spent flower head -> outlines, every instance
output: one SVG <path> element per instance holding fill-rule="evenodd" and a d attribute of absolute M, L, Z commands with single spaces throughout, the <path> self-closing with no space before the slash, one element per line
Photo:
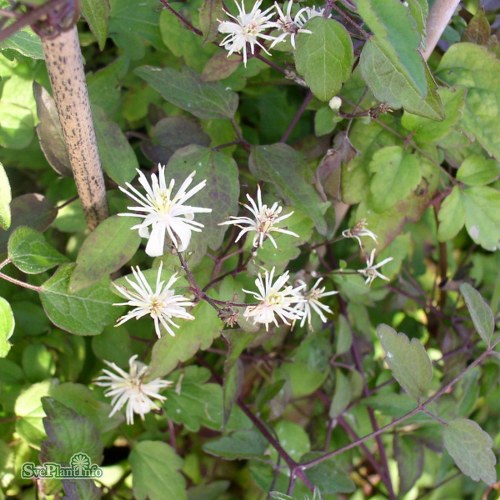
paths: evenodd
<path fill-rule="evenodd" d="M 333 314 L 333 312 L 328 305 L 323 304 L 320 300 L 322 298 L 334 295 L 340 293 L 337 291 L 331 291 L 327 292 L 325 287 L 319 287 L 320 284 L 324 278 L 319 278 L 312 287 L 312 288 L 306 291 L 305 289 L 300 291 L 305 301 L 297 303 L 296 310 L 303 315 L 300 324 L 302 328 L 307 320 L 309 329 L 312 329 L 312 313 L 313 311 L 317 313 L 323 323 L 327 321 L 324 312 L 331 314 Z M 301 280 L 296 281 L 305 287 L 307 285 Z"/>
<path fill-rule="evenodd" d="M 138 229 L 141 237 L 148 238 L 146 249 L 147 254 L 154 257 L 163 255 L 165 238 L 167 234 L 178 251 L 185 251 L 189 244 L 192 231 L 200 232 L 204 226 L 199 222 L 193 220 L 196 213 L 209 213 L 213 209 L 188 206 L 184 203 L 206 186 L 206 179 L 189 190 L 188 189 L 192 182 L 196 172 L 192 172 L 184 181 L 175 195 L 172 195 L 176 180 L 172 179 L 167 187 L 164 166 L 159 165 L 158 175 L 152 174 L 150 183 L 144 174 L 138 170 L 140 183 L 145 191 L 145 195 L 130 184 L 126 182 L 127 189 L 120 186 L 119 189 L 136 202 L 138 206 L 126 207 L 133 212 L 120 214 L 124 216 L 139 217 L 144 220 L 131 228 Z"/>
<path fill-rule="evenodd" d="M 145 276 L 138 267 L 132 270 L 135 281 L 125 276 L 125 278 L 131 289 L 113 283 L 119 294 L 129 300 L 126 302 L 113 305 L 126 305 L 135 307 L 125 315 L 118 319 L 116 327 L 131 319 L 138 319 L 149 314 L 153 319 L 157 336 L 161 338 L 161 330 L 160 325 L 162 325 L 171 336 L 176 336 L 171 327 L 179 327 L 172 319 L 177 318 L 192 320 L 195 318 L 184 309 L 188 307 L 195 305 L 185 297 L 181 295 L 176 295 L 172 286 L 178 278 L 175 273 L 165 285 L 161 278 L 162 270 L 162 262 L 158 270 L 155 289 L 153 290 L 147 281 Z"/>
<path fill-rule="evenodd" d="M 366 277 L 365 284 L 370 285 L 377 277 L 387 281 L 389 281 L 389 279 L 378 271 L 378 269 L 387 263 L 393 260 L 393 257 L 388 257 L 378 264 L 374 265 L 375 253 L 375 249 L 373 249 L 370 255 L 367 259 L 367 265 L 365 269 L 358 270 L 358 274 L 359 273 Z"/>
<path fill-rule="evenodd" d="M 273 323 L 278 326 L 276 315 L 286 324 L 289 325 L 289 321 L 294 321 L 302 318 L 303 313 L 297 309 L 297 304 L 305 301 L 300 291 L 306 286 L 305 284 L 294 287 L 286 284 L 289 278 L 288 270 L 273 283 L 275 270 L 274 266 L 271 272 L 265 271 L 264 277 L 259 273 L 258 277 L 255 282 L 258 292 L 242 290 L 251 295 L 260 302 L 254 306 L 248 306 L 243 313 L 244 317 L 252 320 L 254 324 L 258 323 L 265 324 L 267 332 L 269 323 Z"/>
<path fill-rule="evenodd" d="M 230 220 L 221 223 L 218 225 L 235 225 L 241 229 L 235 241 L 238 242 L 244 234 L 252 231 L 256 232 L 253 242 L 253 248 L 260 248 L 266 238 L 270 239 L 275 248 L 277 248 L 277 244 L 270 232 L 277 232 L 290 235 L 296 237 L 300 235 L 286 229 L 278 227 L 281 222 L 291 216 L 294 212 L 290 212 L 284 215 L 280 215 L 283 209 L 276 201 L 270 208 L 262 202 L 260 186 L 257 186 L 257 201 L 251 198 L 249 194 L 246 195 L 250 205 L 244 204 L 242 205 L 252 213 L 252 218 L 244 216 L 240 217 L 230 216 Z"/>
<path fill-rule="evenodd" d="M 271 20 L 274 14 L 274 5 L 263 11 L 260 8 L 262 0 L 257 1 L 250 12 L 245 12 L 244 0 L 241 1 L 241 5 L 235 0 L 236 5 L 239 13 L 235 16 L 225 10 L 224 12 L 235 21 L 219 21 L 218 31 L 226 35 L 219 45 L 228 51 L 228 56 L 234 53 L 243 53 L 243 57 L 244 65 L 246 66 L 248 57 L 247 52 L 247 43 L 250 47 L 251 54 L 255 54 L 255 44 L 263 50 L 270 55 L 264 46 L 259 42 L 258 38 L 271 41 L 276 38 L 264 33 L 267 29 L 277 27 L 277 24 Z"/>
<path fill-rule="evenodd" d="M 346 229 L 342 233 L 343 238 L 351 238 L 356 239 L 361 249 L 362 247 L 362 242 L 360 237 L 365 236 L 369 237 L 377 244 L 377 235 L 371 231 L 367 229 L 367 223 L 365 219 L 361 219 L 361 220 L 357 222 L 353 228 Z"/>
<path fill-rule="evenodd" d="M 275 1 L 275 5 L 274 3 L 279 18 L 277 22 L 278 28 L 282 33 L 273 41 L 270 47 L 271 48 L 285 40 L 287 36 L 290 36 L 291 45 L 295 50 L 295 36 L 299 33 L 311 34 L 311 31 L 303 28 L 306 12 L 308 8 L 302 8 L 292 17 L 293 0 L 290 0 L 287 5 L 286 14 Z"/>
<path fill-rule="evenodd" d="M 159 391 L 172 385 L 174 382 L 159 379 L 143 382 L 147 372 L 148 366 L 136 360 L 138 356 L 134 355 L 129 360 L 129 371 L 128 373 L 119 367 L 114 363 L 108 361 L 104 361 L 109 367 L 113 369 L 116 373 L 106 369 L 103 370 L 103 374 L 95 380 L 95 384 L 102 387 L 109 387 L 104 396 L 112 397 L 111 403 L 113 407 L 109 415 L 110 418 L 126 404 L 126 421 L 129 425 L 133 424 L 134 414 L 138 414 L 144 421 L 144 415 L 148 413 L 152 410 L 159 410 L 159 408 L 153 399 L 157 399 L 161 402 L 165 401 L 166 397 L 159 394 Z"/>

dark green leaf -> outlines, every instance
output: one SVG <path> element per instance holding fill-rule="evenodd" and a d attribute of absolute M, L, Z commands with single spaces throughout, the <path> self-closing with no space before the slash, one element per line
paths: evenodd
<path fill-rule="evenodd" d="M 89 25 L 90 29 L 96 38 L 101 52 L 104 48 L 108 33 L 108 25 L 110 10 L 109 0 L 83 0 L 80 5 L 81 11 L 83 16 Z"/>
<path fill-rule="evenodd" d="M 10 236 L 8 244 L 8 254 L 13 264 L 26 274 L 38 274 L 68 261 L 68 259 L 49 245 L 42 234 L 26 226 L 20 226 Z"/>
<path fill-rule="evenodd" d="M 209 454 L 229 460 L 248 459 L 262 459 L 264 453 L 268 446 L 267 440 L 263 437 L 261 433 L 252 429 L 246 430 L 236 431 L 230 435 L 213 440 L 203 445 L 203 450 Z"/>
<path fill-rule="evenodd" d="M 39 231 L 44 231 L 56 217 L 57 211 L 47 199 L 41 194 L 30 193 L 22 195 L 13 199 L 10 205 L 11 217 L 11 225 L 7 231 L 0 229 L 0 253 L 7 251 L 7 246 L 10 236 L 18 226 L 27 226 Z"/>
<path fill-rule="evenodd" d="M 98 429 L 92 423 L 89 419 L 80 415 L 72 409 L 50 397 L 42 397 L 42 405 L 46 415 L 43 421 L 47 437 L 42 443 L 40 457 L 41 462 L 55 462 L 64 465 L 69 465 L 71 457 L 76 453 L 86 453 L 93 464 L 100 464 L 102 459 L 103 446 Z"/>
<path fill-rule="evenodd" d="M 132 226 L 138 223 L 138 219 L 131 217 L 121 217 L 117 215 L 110 217 L 99 224 L 95 230 L 87 237 L 80 249 L 76 262 L 76 267 L 71 276 L 69 291 L 76 292 L 100 281 L 104 277 L 118 270 L 133 257 L 140 245 L 141 238 L 136 230 L 131 230 Z"/>
<path fill-rule="evenodd" d="M 422 474 L 424 462 L 424 450 L 423 446 L 420 442 L 405 436 L 400 436 L 396 434 L 393 444 L 395 457 L 398 465 L 399 479 L 399 495 L 404 495 L 412 488 L 416 481 Z"/>
<path fill-rule="evenodd" d="M 182 74 L 171 68 L 161 68 L 149 66 L 138 67 L 134 72 L 156 90 L 169 102 L 191 113 L 200 118 L 208 119 L 219 118 L 233 118 L 238 105 L 238 95 L 220 83 L 208 83 L 201 80 L 198 74 L 186 68 Z"/>
<path fill-rule="evenodd" d="M 282 197 L 289 203 L 298 208 L 312 219 L 318 231 L 322 234 L 326 234 L 327 228 L 323 214 L 325 208 L 318 194 L 314 189 L 309 181 L 303 156 L 298 152 L 286 144 L 279 143 L 267 146 L 253 146 L 249 161 L 249 165 L 252 172 L 256 177 L 272 183 Z"/>
<path fill-rule="evenodd" d="M 425 396 L 430 387 L 433 374 L 432 364 L 428 355 L 420 341 L 414 337 L 411 342 L 404 333 L 397 333 L 394 329 L 387 325 L 382 324 L 377 327 L 377 333 L 386 354 L 386 361 L 396 379 L 409 395 L 418 400 Z"/>
<path fill-rule="evenodd" d="M 462 283 L 460 286 L 460 290 L 463 296 L 474 325 L 478 333 L 486 344 L 489 346 L 495 330 L 495 319 L 492 311 L 490 307 L 478 291 L 467 283 Z"/>
<path fill-rule="evenodd" d="M 40 142 L 40 146 L 47 160 L 57 173 L 64 176 L 72 176 L 72 171 L 55 103 L 53 99 L 44 87 L 35 82 L 33 86 L 36 103 L 39 122 L 36 128 L 37 134 Z"/>
<path fill-rule="evenodd" d="M 43 284 L 40 296 L 46 314 L 55 325 L 71 333 L 78 335 L 97 335 L 102 332 L 103 328 L 116 320 L 123 308 L 112 305 L 116 300 L 115 294 L 111 291 L 109 278 L 105 278 L 98 283 L 76 293 L 70 293 L 69 288 L 69 283 L 75 264 L 62 265 L 53 276 Z"/>
<path fill-rule="evenodd" d="M 401 146 L 392 146 L 381 149 L 375 153 L 370 164 L 370 170 L 374 175 L 371 181 L 370 188 L 372 195 L 372 201 L 371 205 L 379 212 L 383 212 L 394 205 L 399 201 L 406 198 L 418 185 L 422 176 L 419 158 L 415 155 L 405 152 Z"/>
<path fill-rule="evenodd" d="M 183 467 L 183 461 L 168 444 L 158 441 L 146 441 L 139 441 L 134 447 L 129 457 L 129 461 L 132 469 L 134 497 L 138 500 L 158 500 L 173 499 L 180 500 L 187 499 L 185 478 L 178 471 Z"/>
<path fill-rule="evenodd" d="M 351 39 L 343 25 L 334 20 L 320 16 L 312 19 L 307 23 L 307 28 L 312 34 L 298 34 L 295 55 L 296 69 L 305 79 L 313 94 L 323 101 L 328 101 L 339 92 L 343 83 L 350 77 L 354 57 Z"/>
<path fill-rule="evenodd" d="M 118 125 L 108 119 L 104 111 L 95 106 L 92 108 L 98 147 L 103 169 L 109 176 L 114 181 L 118 184 L 123 184 L 130 181 L 135 177 L 138 166 L 138 162 L 134 151 Z"/>
<path fill-rule="evenodd" d="M 12 199 L 10 186 L 9 181 L 4 168 L 0 162 L 0 228 L 4 230 L 9 229 L 11 222 L 11 217 L 10 204 Z"/>
<path fill-rule="evenodd" d="M 326 494 L 349 493 L 354 492 L 356 488 L 349 476 L 342 468 L 336 458 L 331 458 L 307 470 L 306 475 L 312 483 L 320 489 L 321 493 Z M 302 463 L 315 459 L 322 455 L 320 452 L 313 452 L 305 454 L 301 459 Z"/>
<path fill-rule="evenodd" d="M 238 359 L 233 365 L 228 368 L 225 366 L 223 386 L 223 422 L 225 426 L 230 416 L 231 411 L 239 395 L 243 381 L 244 369 L 242 362 Z"/>
<path fill-rule="evenodd" d="M 423 61 L 418 51 L 421 38 L 417 28 L 417 24 L 408 9 L 398 0 L 358 0 L 356 4 L 359 13 L 375 35 L 374 39 L 380 49 L 395 69 L 415 90 L 420 97 L 424 98 L 427 93 L 427 83 Z"/>
<path fill-rule="evenodd" d="M 495 468 L 496 460 L 495 456 L 492 450 L 493 442 L 490 436 L 474 421 L 460 418 L 451 422 L 445 427 L 444 434 L 444 444 L 446 449 L 453 459 L 460 470 L 475 481 L 483 480 L 487 485 L 493 485 L 496 481 L 496 472 Z"/>
<path fill-rule="evenodd" d="M 221 245 L 228 226 L 220 226 L 219 223 L 225 220 L 231 215 L 236 213 L 238 209 L 239 190 L 238 169 L 234 159 L 224 154 L 201 146 L 191 145 L 176 151 L 169 161 L 166 169 L 168 177 L 176 179 L 176 186 L 184 180 L 191 171 L 196 170 L 194 184 L 207 179 L 206 187 L 189 200 L 192 206 L 212 208 L 212 212 L 200 215 L 199 219 L 205 226 L 202 233 L 193 233 L 189 250 L 196 249 L 199 255 L 205 255 L 207 246 L 215 251 Z"/>
<path fill-rule="evenodd" d="M 334 419 L 340 415 L 347 407 L 351 400 L 352 395 L 350 382 L 348 378 L 341 372 L 338 368 L 335 372 L 335 389 L 333 397 L 331 403 L 329 411 L 329 417 Z"/>
<path fill-rule="evenodd" d="M 444 118 L 443 107 L 437 91 L 437 87 L 426 64 L 421 60 L 427 82 L 428 91 L 422 96 L 419 90 L 405 74 L 398 71 L 398 67 L 387 56 L 375 40 L 371 39 L 364 46 L 361 54 L 360 65 L 363 77 L 370 89 L 378 100 L 387 104 L 394 109 L 404 108 L 408 112 L 435 120 L 440 120 Z M 421 59 L 420 54 L 416 55 Z"/>
<path fill-rule="evenodd" d="M 351 347 L 353 341 L 352 332 L 351 328 L 347 320 L 344 315 L 339 315 L 338 320 L 338 327 L 336 331 L 336 354 L 339 355 L 344 353 L 348 351 Z"/>
<path fill-rule="evenodd" d="M 203 39 L 205 43 L 214 41 L 218 35 L 218 30 L 219 20 L 222 20 L 224 17 L 223 4 L 222 0 L 204 0 L 200 11 L 199 18 L 201 31 L 203 32 Z"/>
<path fill-rule="evenodd" d="M 202 301 L 190 312 L 196 317 L 196 320 L 183 322 L 176 331 L 176 337 L 174 338 L 168 335 L 164 336 L 156 342 L 153 348 L 148 378 L 151 380 L 155 378 L 162 377 L 169 373 L 176 367 L 178 363 L 188 360 L 199 350 L 207 349 L 212 344 L 213 340 L 219 336 L 223 325 L 222 321 L 218 317 L 216 311 L 206 302 Z"/>
<path fill-rule="evenodd" d="M 22 355 L 22 365 L 27 380 L 32 383 L 35 382 L 40 382 L 49 378 L 55 374 L 55 361 L 49 350 L 44 345 L 38 344 L 30 344 L 24 348 Z"/>
<path fill-rule="evenodd" d="M 7 341 L 13 334 L 15 325 L 15 321 L 13 313 L 9 302 L 2 297 L 0 297 L 0 358 L 4 358 L 8 353 L 12 345 Z"/>

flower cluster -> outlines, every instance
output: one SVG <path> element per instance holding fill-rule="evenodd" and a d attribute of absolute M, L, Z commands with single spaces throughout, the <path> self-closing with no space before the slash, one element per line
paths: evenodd
<path fill-rule="evenodd" d="M 228 56 L 234 53 L 242 53 L 245 67 L 248 59 L 247 45 L 249 46 L 251 54 L 254 54 L 256 45 L 269 55 L 269 51 L 259 40 L 272 42 L 268 48 L 272 48 L 289 37 L 293 48 L 295 48 L 295 38 L 298 33 L 312 34 L 310 30 L 305 29 L 304 26 L 311 18 L 323 15 L 325 9 L 318 9 L 314 7 L 305 7 L 292 14 L 293 0 L 289 0 L 287 7 L 282 9 L 277 3 L 262 12 L 260 8 L 263 0 L 257 0 L 249 13 L 245 11 L 244 0 L 240 4 L 235 0 L 238 12 L 236 16 L 225 10 L 226 15 L 233 21 L 219 21 L 218 31 L 226 35 L 220 45 L 228 51 Z M 269 31 L 277 34 L 269 34 Z"/>
<path fill-rule="evenodd" d="M 156 399 L 163 403 L 167 398 L 161 395 L 159 391 L 172 385 L 172 382 L 159 379 L 155 379 L 145 383 L 145 378 L 149 367 L 135 359 L 139 356 L 135 355 L 129 359 L 129 371 L 128 373 L 115 364 L 108 361 L 104 361 L 109 367 L 113 369 L 116 373 L 106 369 L 103 370 L 103 375 L 97 378 L 94 383 L 99 386 L 110 388 L 105 392 L 105 396 L 112 397 L 111 403 L 113 407 L 109 415 L 110 418 L 126 404 L 126 421 L 129 425 L 133 424 L 134 414 L 138 414 L 144 421 L 144 415 L 153 410 L 159 410 L 159 406 L 152 399 Z"/>

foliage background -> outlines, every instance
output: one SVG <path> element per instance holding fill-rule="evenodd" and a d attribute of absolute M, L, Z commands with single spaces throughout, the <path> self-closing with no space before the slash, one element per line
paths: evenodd
<path fill-rule="evenodd" d="M 105 172 L 111 217 L 89 234 L 71 174 L 38 37 L 28 28 L 2 42 L 0 58 L 1 95 L 0 108 L 0 253 L 4 256 L 0 286 L 0 477 L 3 497 L 67 496 L 71 498 L 181 498 L 265 498 L 271 491 L 276 498 L 313 496 L 307 483 L 317 486 L 316 497 L 495 498 L 499 488 L 494 469 L 500 443 L 498 337 L 493 331 L 500 303 L 499 252 L 500 72 L 497 7 L 490 2 L 464 1 L 427 66 L 417 52 L 424 38 L 427 1 L 408 1 L 409 15 L 401 3 L 357 1 L 357 14 L 338 1 L 327 4 L 337 22 L 314 18 L 309 25 L 314 35 L 298 35 L 296 52 L 287 42 L 276 47 L 271 58 L 260 52 L 244 67 L 237 55 L 229 57 L 218 45 L 217 20 L 223 17 L 221 2 L 85 1 L 78 25 L 100 154 Z M 137 167 L 149 172 L 156 163 L 167 164 L 168 176 L 182 179 L 194 169 L 209 182 L 206 197 L 198 205 L 214 208 L 201 237 L 194 237 L 186 260 L 198 284 L 217 300 L 243 300 L 261 266 L 288 269 L 308 279 L 319 274 L 340 294 L 327 301 L 336 312 L 325 325 L 315 321 L 313 330 L 285 327 L 257 330 L 240 318 L 239 326 L 229 329 L 204 300 L 194 308 L 195 321 L 184 323 L 174 339 L 167 336 L 158 341 L 148 319 L 113 328 L 116 318 L 123 313 L 109 284 L 135 265 L 157 269 L 160 260 L 146 257 L 130 221 L 116 216 L 128 203 L 116 187 L 134 179 Z M 165 377 L 175 382 L 161 413 L 127 427 L 122 416 L 109 417 L 110 403 L 92 383 L 107 359 L 125 368 L 133 353 L 151 364 L 151 377 Z M 296 211 L 287 226 L 301 238 L 277 237 L 279 252 L 268 241 L 248 263 L 235 255 L 234 234 L 217 223 L 238 212 L 238 201 L 255 192 L 257 182 L 264 186 L 265 200 L 279 202 Z M 19 478 L 23 461 L 64 460 L 81 450 L 106 470 L 99 488 L 89 482 L 29 481 Z M 364 217 L 378 237 L 377 260 L 394 257 L 382 270 L 392 281 L 368 286 L 354 270 L 362 268 L 371 247 L 337 237 Z M 175 255 L 162 256 L 166 276 L 181 268 Z M 304 473 L 299 466 L 329 452 L 335 455 Z M 327 102 L 338 94 L 343 101 L 340 110 L 331 109 Z M 407 342 L 381 323 L 405 333 L 413 342 Z M 435 370 L 432 380 L 424 375 L 431 359 Z M 383 357 L 389 350 L 396 356 L 393 363 Z M 462 284 L 480 289 L 483 299 Z M 250 241 L 241 250 L 250 253 Z"/>

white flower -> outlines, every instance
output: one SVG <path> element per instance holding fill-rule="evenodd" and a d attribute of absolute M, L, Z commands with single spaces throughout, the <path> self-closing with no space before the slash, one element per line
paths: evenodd
<path fill-rule="evenodd" d="M 292 18 L 291 12 L 293 4 L 293 0 L 290 0 L 287 7 L 286 15 L 275 1 L 275 7 L 279 17 L 277 23 L 278 27 L 283 33 L 278 36 L 272 43 L 270 47 L 271 48 L 285 40 L 289 34 L 292 47 L 295 49 L 295 38 L 296 34 L 301 33 L 311 34 L 312 32 L 309 30 L 302 28 L 305 23 L 303 14 L 309 9 L 307 8 L 303 8 L 298 11 L 294 18 Z"/>
<path fill-rule="evenodd" d="M 374 281 L 376 277 L 378 277 L 389 282 L 389 278 L 381 274 L 377 269 L 378 269 L 387 263 L 393 260 L 393 257 L 386 258 L 381 262 L 373 266 L 375 255 L 375 249 L 373 249 L 370 255 L 367 260 L 367 268 L 357 271 L 363 275 L 367 278 L 364 284 L 370 284 Z"/>
<path fill-rule="evenodd" d="M 273 283 L 275 268 L 269 273 L 266 269 L 264 279 L 260 273 L 255 281 L 258 292 L 254 292 L 246 290 L 242 290 L 254 296 L 260 302 L 255 306 L 251 306 L 247 307 L 243 314 L 245 318 L 251 318 L 255 324 L 260 323 L 265 324 L 267 332 L 269 323 L 273 323 L 278 327 L 278 323 L 275 314 L 282 319 L 285 324 L 290 325 L 289 321 L 297 320 L 302 318 L 303 313 L 297 310 L 296 305 L 304 300 L 300 292 L 305 285 L 301 285 L 295 288 L 289 285 L 285 286 L 290 274 L 286 272 Z"/>
<path fill-rule="evenodd" d="M 353 228 L 345 230 L 341 233 L 344 238 L 351 238 L 356 239 L 362 249 L 362 242 L 360 238 L 362 236 L 367 236 L 371 238 L 377 244 L 377 238 L 376 234 L 371 231 L 367 229 L 367 224 L 365 219 L 362 219 L 358 222 L 357 222 Z"/>
<path fill-rule="evenodd" d="M 322 303 L 318 299 L 337 294 L 339 291 L 333 291 L 325 292 L 325 287 L 318 288 L 323 278 L 319 278 L 311 289 L 306 292 L 302 291 L 304 302 L 297 303 L 296 310 L 303 314 L 300 324 L 302 328 L 307 320 L 309 328 L 312 328 L 311 321 L 311 314 L 314 310 L 318 315 L 323 323 L 327 321 L 327 319 L 323 313 L 323 311 L 331 314 L 333 313 L 329 306 Z M 302 280 L 298 280 L 298 283 L 305 285 L 305 284 Z"/>
<path fill-rule="evenodd" d="M 329 102 L 329 106 L 332 111 L 338 111 L 342 105 L 342 100 L 340 97 L 336 96 L 335 96 L 331 98 Z"/>
<path fill-rule="evenodd" d="M 257 188 L 257 203 L 247 194 L 250 205 L 244 204 L 242 205 L 252 213 L 253 218 L 244 216 L 240 217 L 230 216 L 231 220 L 218 224 L 221 225 L 235 225 L 241 229 L 235 241 L 238 242 L 245 233 L 252 231 L 256 232 L 253 242 L 253 247 L 258 248 L 262 246 L 266 237 L 270 239 L 275 248 L 277 248 L 276 242 L 270 232 L 277 232 L 290 235 L 296 237 L 300 236 L 292 231 L 277 227 L 278 224 L 292 215 L 293 211 L 280 216 L 283 208 L 276 202 L 270 207 L 262 203 L 262 199 L 260 185 Z"/>
<path fill-rule="evenodd" d="M 266 48 L 258 41 L 258 37 L 264 40 L 274 40 L 275 37 L 262 33 L 267 29 L 278 27 L 275 22 L 270 21 L 274 14 L 274 5 L 262 12 L 259 8 L 263 0 L 258 0 L 248 14 L 245 10 L 244 0 L 241 1 L 241 5 L 235 0 L 238 11 L 238 15 L 234 16 L 225 10 L 226 14 L 235 21 L 219 21 L 218 31 L 227 35 L 219 45 L 228 50 L 228 56 L 235 52 L 238 53 L 243 52 L 243 59 L 245 67 L 247 63 L 247 43 L 250 44 L 251 53 L 254 54 L 255 49 L 255 45 L 257 45 L 270 55 Z"/>
<path fill-rule="evenodd" d="M 95 384 L 102 387 L 109 387 L 104 396 L 112 397 L 111 403 L 113 407 L 109 415 L 110 418 L 126 404 L 126 421 L 129 425 L 133 424 L 134 414 L 139 414 L 142 420 L 144 420 L 144 415 L 148 413 L 152 410 L 160 409 L 152 399 L 157 399 L 163 403 L 167 398 L 159 394 L 160 390 L 170 386 L 174 383 L 173 382 L 157 379 L 152 380 L 146 383 L 144 381 L 148 366 L 140 362 L 136 361 L 137 355 L 133 355 L 129 360 L 129 373 L 120 368 L 114 363 L 103 361 L 110 367 L 118 373 L 114 373 L 106 369 L 103 370 L 103 374 L 95 380 Z"/>
<path fill-rule="evenodd" d="M 145 196 L 129 183 L 126 183 L 128 190 L 120 186 L 119 189 L 140 205 L 127 208 L 135 213 L 119 214 L 123 216 L 139 217 L 145 220 L 131 229 L 138 229 L 141 237 L 149 238 L 146 248 L 146 253 L 150 256 L 154 257 L 163 255 L 166 232 L 179 252 L 184 251 L 188 247 L 192 231 L 200 232 L 204 225 L 193 220 L 195 213 L 208 213 L 213 209 L 194 207 L 183 204 L 190 198 L 206 186 L 206 179 L 188 191 L 186 191 L 192 182 L 196 172 L 192 172 L 182 184 L 176 195 L 172 196 L 175 180 L 171 180 L 168 188 L 166 183 L 164 166 L 159 165 L 158 175 L 151 175 L 151 185 L 144 174 L 138 170 L 139 176 L 139 181 L 146 192 Z M 151 232 L 148 230 L 151 225 Z"/>
<path fill-rule="evenodd" d="M 195 305 L 182 295 L 175 295 L 175 290 L 171 288 L 177 279 L 176 273 L 171 277 L 164 287 L 164 281 L 161 282 L 162 262 L 158 270 L 155 290 L 153 291 L 143 274 L 138 267 L 132 270 L 135 281 L 125 277 L 126 280 L 132 289 L 128 289 L 123 286 L 113 284 L 119 293 L 129 301 L 113 305 L 127 305 L 135 307 L 125 315 L 118 319 L 116 327 L 131 319 L 138 319 L 149 314 L 154 322 L 156 333 L 159 339 L 161 335 L 160 323 L 171 336 L 176 336 L 171 327 L 179 327 L 172 318 L 179 318 L 193 320 L 194 316 L 186 312 L 185 308 Z"/>
<path fill-rule="evenodd" d="M 305 7 L 298 12 L 301 14 L 296 16 L 296 21 L 301 27 L 305 24 L 311 19 L 317 17 L 323 17 L 325 9 L 313 6 L 314 7 Z M 330 15 L 327 17 L 331 17 Z"/>

